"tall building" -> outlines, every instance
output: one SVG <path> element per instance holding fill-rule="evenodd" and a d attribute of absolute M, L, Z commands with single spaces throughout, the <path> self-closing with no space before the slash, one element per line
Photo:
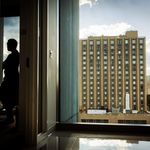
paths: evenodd
<path fill-rule="evenodd" d="M 122 114 L 126 108 L 128 104 L 129 113 L 134 113 L 147 111 L 146 77 L 146 54 L 145 37 L 138 37 L 138 31 L 127 31 L 125 35 L 114 36 L 110 36 L 88 37 L 88 39 L 84 39 L 80 40 L 80 98 L 79 102 L 80 106 L 79 107 L 80 111 L 88 114 L 92 109 L 96 113 L 98 113 L 98 109 L 102 112 L 102 110 L 106 110 L 111 113 L 114 109 L 118 109 Z M 126 100 L 128 95 L 128 101 Z"/>

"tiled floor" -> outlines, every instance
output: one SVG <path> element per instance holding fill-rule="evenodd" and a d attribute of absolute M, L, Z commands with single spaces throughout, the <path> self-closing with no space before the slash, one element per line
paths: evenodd
<path fill-rule="evenodd" d="M 77 133 L 67 132 L 56 132 L 51 135 L 39 146 L 38 150 L 149 150 L 150 148 L 150 137 L 146 137 L 140 136 L 141 137 L 133 136 L 128 136 L 116 135 L 96 134 Z"/>

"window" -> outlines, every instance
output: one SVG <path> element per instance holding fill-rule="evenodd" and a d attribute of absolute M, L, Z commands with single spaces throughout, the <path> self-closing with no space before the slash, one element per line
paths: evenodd
<path fill-rule="evenodd" d="M 111 49 L 114 49 L 114 46 L 112 44 Z"/>
<path fill-rule="evenodd" d="M 136 48 L 135 45 L 132 45 L 132 48 L 135 49 Z"/>
<path fill-rule="evenodd" d="M 110 43 L 114 45 L 114 40 L 110 40 L 112 41 Z"/>
<path fill-rule="evenodd" d="M 107 59 L 107 56 L 104 56 L 104 59 Z"/>
<path fill-rule="evenodd" d="M 136 42 L 135 38 L 133 41 L 132 39 L 132 44 L 135 44 Z"/>
<path fill-rule="evenodd" d="M 107 40 L 104 40 L 104 45 L 108 44 L 107 43 Z"/>
<path fill-rule="evenodd" d="M 99 93 L 100 96 L 93 96 L 93 104 L 99 104 L 97 108 L 93 105 L 92 108 L 96 109 L 101 109 L 103 104 L 107 109 L 108 107 L 108 111 L 111 115 L 112 111 L 112 107 L 120 107 L 119 111 L 123 114 L 123 109 L 121 106 L 125 104 L 125 98 L 127 91 L 132 97 L 133 102 L 132 105 L 133 109 L 131 110 L 136 110 L 141 105 L 141 109 L 146 109 L 144 105 L 142 105 L 138 97 L 142 97 L 142 101 L 146 101 L 145 97 L 145 93 L 146 81 L 147 75 L 150 75 L 150 67 L 150 63 L 149 59 L 145 59 L 150 55 L 146 55 L 148 39 L 150 39 L 150 32 L 145 32 L 150 30 L 146 23 L 141 27 L 141 21 L 136 19 L 138 12 L 137 10 L 139 10 L 142 6 L 138 4 L 139 0 L 137 0 L 136 7 L 140 8 L 139 9 L 135 8 L 135 5 L 131 4 L 131 2 L 129 6 L 129 0 L 125 3 L 124 1 L 116 1 L 115 6 L 108 2 L 102 1 L 101 4 L 105 4 L 107 7 L 107 9 L 103 8 L 99 9 L 104 5 L 100 5 L 99 0 L 90 0 L 90 7 L 87 2 L 86 5 L 82 5 L 81 16 L 81 32 L 86 36 L 82 39 L 88 42 L 86 44 L 92 41 L 93 51 L 94 52 L 90 53 L 93 57 L 92 61 L 93 69 L 93 87 L 94 87 L 92 95 L 96 95 Z M 136 23 L 134 25 L 138 31 L 134 31 L 129 25 L 129 29 L 124 29 L 122 32 L 118 30 L 123 28 L 123 24 L 120 28 L 113 22 L 120 20 L 124 21 L 123 19 L 124 17 L 127 24 L 131 25 L 131 20 Z M 111 7 L 116 11 L 112 11 L 109 9 L 112 14 L 106 14 L 106 21 L 104 18 L 104 13 L 99 11 L 106 10 Z M 138 16 L 139 17 L 146 22 L 149 18 L 145 19 L 147 12 L 143 9 L 141 16 Z M 133 14 L 135 15 L 130 15 L 127 10 L 126 12 L 125 6 L 131 10 L 137 12 Z M 90 64 L 88 58 L 89 58 L 88 53 L 89 50 L 87 46 L 87 51 L 86 56 L 87 66 Z M 87 17 L 84 17 L 82 22 L 83 14 L 89 14 L 87 21 L 86 19 Z M 121 12 L 123 18 L 118 17 Z M 111 18 L 112 15 L 117 16 L 112 19 Z M 116 9 L 117 5 L 120 9 L 121 10 Z M 147 30 L 145 31 L 144 25 L 146 26 Z M 141 95 L 141 91 L 143 92 L 143 96 Z M 90 73 L 87 73 L 87 78 Z M 146 4 L 145 1 L 142 5 Z M 92 19 L 89 19 L 91 15 Z M 96 66 L 99 64 L 99 67 Z M 93 19 L 98 18 L 100 19 Z M 125 4 L 128 3 L 128 5 Z"/>
<path fill-rule="evenodd" d="M 140 39 L 139 43 L 142 44 L 143 44 L 143 39 Z"/>
<path fill-rule="evenodd" d="M 136 56 L 134 55 L 133 54 L 132 59 L 136 59 Z"/>
<path fill-rule="evenodd" d="M 107 69 L 107 66 L 104 66 L 104 69 Z"/>
<path fill-rule="evenodd" d="M 143 59 L 143 55 L 140 55 L 140 59 Z"/>
<path fill-rule="evenodd" d="M 140 45 L 140 49 L 143 49 L 143 45 Z"/>
<path fill-rule="evenodd" d="M 132 61 L 134 65 L 135 63 L 136 65 L 136 61 Z"/>
<path fill-rule="evenodd" d="M 140 64 L 143 64 L 143 61 L 140 61 Z"/>
<path fill-rule="evenodd" d="M 90 41 L 90 45 L 93 45 L 93 41 Z"/>
<path fill-rule="evenodd" d="M 100 45 L 100 41 L 98 40 L 96 41 L 97 45 Z"/>
<path fill-rule="evenodd" d="M 121 51 L 118 51 L 118 54 L 121 54 Z"/>
<path fill-rule="evenodd" d="M 83 45 L 86 45 L 86 41 L 83 41 Z"/>
<path fill-rule="evenodd" d="M 128 40 L 125 40 L 125 44 L 128 44 Z"/>

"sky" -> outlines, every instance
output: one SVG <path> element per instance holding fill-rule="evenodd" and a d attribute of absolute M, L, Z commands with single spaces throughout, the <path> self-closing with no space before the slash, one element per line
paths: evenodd
<path fill-rule="evenodd" d="M 146 61 L 147 75 L 150 75 L 150 18 L 150 0 L 80 0 L 80 16 L 79 22 L 80 32 L 80 39 L 85 38 L 92 35 L 95 36 L 108 35 L 116 35 L 125 34 L 126 31 L 133 30 L 137 30 L 139 36 L 146 37 Z"/>
<path fill-rule="evenodd" d="M 19 17 L 7 17 L 5 18 L 4 19 L 4 58 L 2 59 L 6 59 L 6 58 L 9 53 L 7 50 L 7 44 L 6 44 L 9 38 L 15 38 L 18 42 L 17 50 L 19 50 L 19 29 L 20 31 L 19 26 Z"/>

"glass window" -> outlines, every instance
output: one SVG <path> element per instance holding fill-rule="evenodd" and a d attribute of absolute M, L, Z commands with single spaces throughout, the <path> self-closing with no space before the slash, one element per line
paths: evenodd
<path fill-rule="evenodd" d="M 129 0 L 123 1 L 118 1 L 112 0 L 115 4 L 108 2 L 96 0 L 90 0 L 84 5 L 80 6 L 81 10 L 80 27 L 80 34 L 84 35 L 82 39 L 88 42 L 93 41 L 93 52 L 91 53 L 88 45 L 86 51 L 86 56 L 87 66 L 90 66 L 90 63 L 93 67 L 92 75 L 93 83 L 93 104 L 99 104 L 98 107 L 95 105 L 90 106 L 94 109 L 101 109 L 102 105 L 107 106 L 109 115 L 110 113 L 113 117 L 112 107 L 123 107 L 122 110 L 125 109 L 125 100 L 126 92 L 128 92 L 131 99 L 131 112 L 141 106 L 142 110 L 146 110 L 145 105 L 141 105 L 141 97 L 143 97 L 142 103 L 145 104 L 145 98 L 147 89 L 147 77 L 150 76 L 150 65 L 148 49 L 148 39 L 150 39 L 150 28 L 148 27 L 148 23 L 144 23 L 141 27 L 141 20 L 145 20 L 145 22 L 150 22 L 146 11 L 145 12 L 146 2 L 139 1 L 135 4 L 129 3 Z M 90 71 L 89 67 L 85 68 L 87 74 L 86 79 L 89 85 Z M 119 26 L 118 20 L 120 20 L 127 23 Z M 131 28 L 131 19 L 134 24 L 136 31 Z M 90 59 L 89 53 L 93 55 L 92 63 L 90 62 L 89 57 Z M 138 15 L 138 11 L 144 7 L 140 16 Z M 120 112 L 127 120 L 126 114 L 121 111 Z M 130 16 L 131 11 L 136 12 Z M 109 7 L 110 13 L 106 13 Z M 129 26 L 126 30 L 124 25 Z M 87 92 L 89 92 L 89 87 L 87 87 Z M 143 96 L 141 96 L 141 91 L 143 91 Z M 126 8 L 131 9 L 128 12 Z M 96 46 L 94 49 L 94 40 Z M 148 7 L 147 11 L 150 12 L 150 10 Z M 115 16 L 112 21 L 111 17 Z M 117 14 L 121 13 L 121 17 Z M 87 13 L 87 17 L 83 16 Z M 139 109 L 139 113 L 143 114 Z M 108 19 L 103 19 L 104 17 Z M 85 93 L 88 95 L 90 93 Z M 128 115 L 133 115 L 132 113 Z M 98 20 L 95 18 L 99 18 Z M 128 3 L 128 5 L 125 4 Z M 102 44 L 102 46 L 99 45 Z"/>
<path fill-rule="evenodd" d="M 135 45 L 132 45 L 132 48 L 135 49 L 136 48 Z"/>
<path fill-rule="evenodd" d="M 110 40 L 112 41 L 109 43 L 114 44 L 114 40 Z"/>
<path fill-rule="evenodd" d="M 96 41 L 97 45 L 100 45 L 100 41 L 98 40 Z"/>
<path fill-rule="evenodd" d="M 140 64 L 143 64 L 143 61 L 140 61 Z"/>
<path fill-rule="evenodd" d="M 93 45 L 93 41 L 90 41 L 90 45 Z"/>
<path fill-rule="evenodd" d="M 143 45 L 140 45 L 140 49 L 143 49 Z"/>
<path fill-rule="evenodd" d="M 133 64 L 136 64 L 136 61 L 132 61 Z"/>
<path fill-rule="evenodd" d="M 90 51 L 91 56 L 93 53 L 93 51 Z"/>
<path fill-rule="evenodd" d="M 86 45 L 86 41 L 83 41 L 83 45 Z"/>
<path fill-rule="evenodd" d="M 83 51 L 83 55 L 86 55 L 86 51 Z"/>
<path fill-rule="evenodd" d="M 133 54 L 132 59 L 136 59 L 136 56 L 134 55 Z"/>
<path fill-rule="evenodd" d="M 132 40 L 132 44 L 135 44 L 136 42 L 136 40 Z"/>
<path fill-rule="evenodd" d="M 107 40 L 104 40 L 104 45 L 108 44 L 107 43 Z"/>
<path fill-rule="evenodd" d="M 140 55 L 140 59 L 143 59 L 143 55 Z"/>
<path fill-rule="evenodd" d="M 104 56 L 104 59 L 107 59 L 107 56 Z"/>
<path fill-rule="evenodd" d="M 111 49 L 114 49 L 114 47 L 115 46 L 111 45 Z"/>
<path fill-rule="evenodd" d="M 118 54 L 121 54 L 121 51 L 118 51 Z"/>
<path fill-rule="evenodd" d="M 139 43 L 142 44 L 143 44 L 143 39 L 140 39 Z"/>

